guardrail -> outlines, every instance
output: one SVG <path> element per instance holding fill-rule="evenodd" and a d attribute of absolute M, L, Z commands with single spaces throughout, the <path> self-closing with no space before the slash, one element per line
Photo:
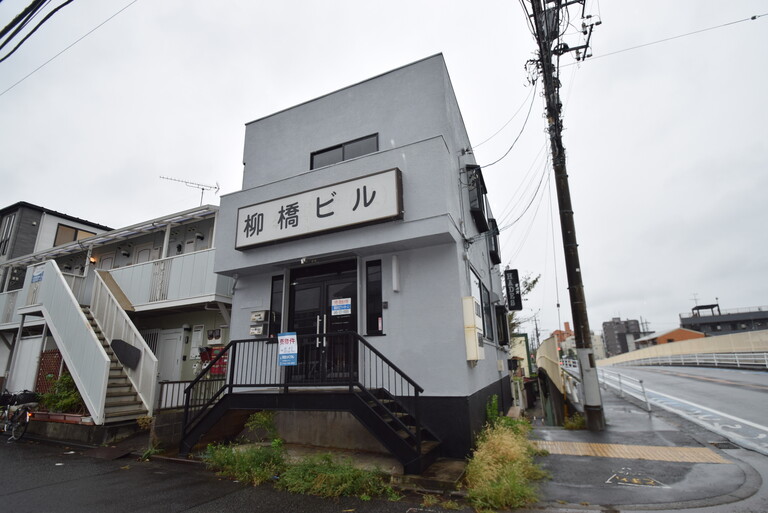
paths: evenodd
<path fill-rule="evenodd" d="M 768 353 L 762 352 L 756 353 L 703 353 L 660 356 L 651 357 L 620 363 L 616 365 L 661 365 L 694 366 L 715 367 L 738 368 L 761 369 L 768 369 Z"/>
<path fill-rule="evenodd" d="M 651 412 L 651 407 L 649 403 L 643 381 L 635 378 L 620 374 L 620 373 L 603 369 L 598 369 L 598 379 L 605 389 L 609 387 L 617 391 L 621 397 L 628 395 L 637 399 L 644 403 L 647 411 Z"/>

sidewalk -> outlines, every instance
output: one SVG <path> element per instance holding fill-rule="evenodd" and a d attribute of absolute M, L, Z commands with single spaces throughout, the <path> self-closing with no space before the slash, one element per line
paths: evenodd
<path fill-rule="evenodd" d="M 603 404 L 607 429 L 597 433 L 584 430 L 572 431 L 557 427 L 534 426 L 533 436 L 539 448 L 547 450 L 550 454 L 537 459 L 542 468 L 551 473 L 551 479 L 542 482 L 540 489 L 541 502 L 533 509 L 562 510 L 594 509 L 599 506 L 601 511 L 666 510 L 723 505 L 747 498 L 758 491 L 762 482 L 759 474 L 752 467 L 730 455 L 727 449 L 731 444 L 715 434 L 686 434 L 679 428 L 608 392 L 603 391 Z"/>

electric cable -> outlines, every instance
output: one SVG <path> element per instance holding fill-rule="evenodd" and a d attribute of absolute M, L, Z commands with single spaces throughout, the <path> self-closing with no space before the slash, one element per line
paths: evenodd
<path fill-rule="evenodd" d="M 49 59 L 6 89 L 0 92 L 0 96 L 2 96 L 11 90 L 31 76 L 71 48 L 121 13 L 137 2 L 139 0 L 132 0 L 131 2 L 106 19 L 98 25 L 89 31 L 69 45 Z"/>
<path fill-rule="evenodd" d="M 28 23 L 43 6 L 46 2 L 46 0 L 36 0 L 30 4 L 7 25 L 0 31 L 0 38 L 4 37 L 15 27 L 14 32 L 4 41 L 0 45 L 0 50 L 11 41 Z"/>
<path fill-rule="evenodd" d="M 498 159 L 491 163 L 480 167 L 487 168 L 491 166 L 496 164 L 505 158 L 511 151 L 514 147 L 521 136 L 527 125 L 535 98 L 536 98 L 535 92 L 537 88 L 537 81 L 534 84 L 534 94 L 531 95 L 531 101 L 524 121 L 519 133 L 515 138 L 510 146 L 504 154 Z"/>
<path fill-rule="evenodd" d="M 55 8 L 42 19 L 21 41 L 7 54 L 0 59 L 0 64 L 8 58 L 20 48 L 37 30 L 39 28 L 56 13 L 64 7 L 68 5 L 75 0 L 67 0 Z"/>
<path fill-rule="evenodd" d="M 526 97 L 512 116 L 509 120 L 504 123 L 501 128 L 499 128 L 496 132 L 486 139 L 478 144 L 472 146 L 473 150 L 479 147 L 492 139 L 502 131 L 507 126 L 508 126 L 511 121 L 513 121 L 525 105 L 529 97 L 528 95 Z M 535 91 L 535 88 L 531 90 L 531 91 Z M 529 91 L 529 95 L 532 93 Z"/>
<path fill-rule="evenodd" d="M 753 21 L 763 17 L 768 16 L 768 13 L 758 14 L 750 17 L 725 23 L 718 25 L 662 39 L 607 53 L 596 56 L 590 57 L 590 60 L 594 60 L 646 47 L 701 33 L 741 23 L 747 21 Z M 564 66 L 571 66 L 578 63 L 574 62 L 563 65 Z"/>

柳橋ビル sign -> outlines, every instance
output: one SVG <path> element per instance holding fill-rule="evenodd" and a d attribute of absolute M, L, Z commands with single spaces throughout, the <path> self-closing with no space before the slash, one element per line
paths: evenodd
<path fill-rule="evenodd" d="M 240 208 L 237 217 L 236 250 L 260 244 L 341 229 L 361 224 L 379 222 L 399 218 L 402 214 L 402 198 L 400 170 L 394 169 L 257 204 Z"/>

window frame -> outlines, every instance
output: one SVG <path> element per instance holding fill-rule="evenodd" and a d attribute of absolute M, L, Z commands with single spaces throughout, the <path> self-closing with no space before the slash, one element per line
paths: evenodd
<path fill-rule="evenodd" d="M 6 255 L 8 252 L 16 216 L 16 212 L 13 212 L 4 217 L 2 223 L 2 227 L 0 227 L 0 255 Z"/>
<path fill-rule="evenodd" d="M 68 225 L 62 223 L 58 223 L 54 236 L 54 247 L 55 247 L 73 242 L 96 235 L 96 233 L 88 231 L 84 229 Z M 74 239 L 59 242 L 58 243 L 62 227 L 75 232 L 73 233 Z"/>
<path fill-rule="evenodd" d="M 365 319 L 367 336 L 384 335 L 383 306 L 383 271 L 382 260 L 378 259 L 365 262 L 365 281 L 366 287 L 365 291 L 366 305 L 366 312 Z M 372 280 L 372 275 L 371 270 L 378 265 L 378 280 Z"/>
<path fill-rule="evenodd" d="M 312 152 L 310 155 L 310 170 L 317 169 L 374 153 L 379 151 L 379 133 L 376 133 L 365 136 Z M 355 144 L 367 140 L 373 140 L 375 149 L 368 152 L 351 156 L 347 155 L 347 148 Z M 321 165 L 316 165 L 315 163 L 316 157 L 341 149 L 341 160 L 333 160 Z"/>

